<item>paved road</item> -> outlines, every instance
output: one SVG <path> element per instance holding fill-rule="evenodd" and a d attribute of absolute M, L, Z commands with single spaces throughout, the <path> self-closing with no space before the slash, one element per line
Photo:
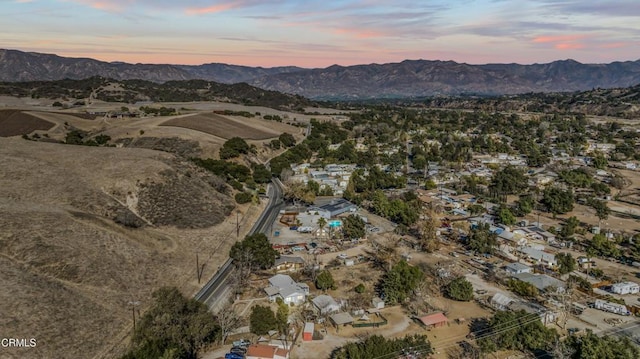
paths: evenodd
<path fill-rule="evenodd" d="M 195 299 L 204 303 L 214 312 L 221 310 L 226 302 L 232 294 L 232 288 L 230 284 L 231 275 L 235 269 L 231 258 L 229 258 L 195 296 Z M 268 188 L 269 201 L 265 209 L 248 234 L 260 233 L 264 233 L 268 235 L 271 226 L 278 216 L 280 209 L 284 207 L 282 183 L 276 178 L 274 178 Z"/>

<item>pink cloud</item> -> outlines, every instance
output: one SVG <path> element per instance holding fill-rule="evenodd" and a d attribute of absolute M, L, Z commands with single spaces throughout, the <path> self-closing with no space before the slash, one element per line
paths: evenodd
<path fill-rule="evenodd" d="M 630 45 L 629 44 L 624 42 L 614 42 L 612 43 L 605 43 L 600 46 L 600 47 L 609 49 L 626 47 Z"/>
<path fill-rule="evenodd" d="M 213 13 L 217 13 L 221 12 L 237 7 L 238 5 L 237 3 L 233 3 L 224 3 L 210 6 L 206 7 L 196 8 L 189 8 L 185 10 L 186 14 L 191 15 L 199 15 Z"/>
<path fill-rule="evenodd" d="M 570 42 L 586 38 L 588 36 L 584 35 L 559 35 L 555 36 L 539 36 L 534 38 L 532 42 L 539 43 L 562 42 Z"/>
<path fill-rule="evenodd" d="M 333 30 L 334 33 L 342 35 L 348 35 L 354 37 L 358 39 L 365 39 L 382 37 L 385 35 L 381 32 L 370 30 L 362 30 L 350 28 L 340 28 Z"/>
<path fill-rule="evenodd" d="M 554 45 L 555 48 L 560 50 L 564 50 L 581 49 L 585 47 L 585 45 L 581 43 L 558 43 Z"/>

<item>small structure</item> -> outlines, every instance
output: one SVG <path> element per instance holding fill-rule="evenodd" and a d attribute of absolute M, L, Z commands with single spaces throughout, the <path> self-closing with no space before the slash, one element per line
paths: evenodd
<path fill-rule="evenodd" d="M 510 304 L 514 302 L 515 301 L 511 298 L 501 293 L 497 293 L 491 298 L 490 303 L 494 308 L 501 311 L 505 311 L 509 309 Z"/>
<path fill-rule="evenodd" d="M 511 263 L 506 266 L 505 269 L 508 274 L 514 276 L 512 275 L 517 275 L 523 273 L 532 273 L 532 268 L 526 265 L 521 263 L 515 262 L 516 263 Z"/>
<path fill-rule="evenodd" d="M 274 266 L 277 272 L 291 272 L 299 270 L 303 267 L 305 262 L 304 259 L 298 256 L 281 256 L 275 260 Z"/>
<path fill-rule="evenodd" d="M 611 286 L 611 291 L 614 293 L 622 295 L 629 294 L 635 294 L 640 292 L 640 287 L 637 283 L 631 282 L 623 282 L 619 283 L 616 283 Z"/>
<path fill-rule="evenodd" d="M 435 313 L 429 314 L 419 318 L 420 322 L 428 328 L 434 328 L 441 327 L 446 325 L 448 321 L 448 318 L 441 312 L 437 312 Z"/>
<path fill-rule="evenodd" d="M 246 359 L 289 359 L 289 351 L 285 349 L 280 348 L 276 346 L 260 344 L 255 344 L 248 347 L 246 354 Z"/>
<path fill-rule="evenodd" d="M 383 309 L 385 306 L 385 301 L 378 297 L 374 297 L 372 300 L 372 307 L 376 309 Z"/>
<path fill-rule="evenodd" d="M 304 303 L 309 292 L 309 286 L 304 283 L 296 283 L 290 276 L 282 274 L 277 274 L 269 279 L 270 286 L 264 289 L 271 301 L 275 301 L 279 296 L 285 304 L 299 304 Z"/>
<path fill-rule="evenodd" d="M 323 295 L 316 296 L 312 301 L 314 306 L 321 315 L 335 312 L 339 311 L 342 307 L 329 295 Z"/>
<path fill-rule="evenodd" d="M 313 339 L 314 327 L 314 323 L 312 322 L 306 322 L 304 327 L 303 334 L 303 341 L 312 341 Z"/>
<path fill-rule="evenodd" d="M 339 312 L 341 313 L 336 313 L 330 316 L 330 320 L 338 327 L 342 325 L 347 325 L 353 323 L 354 320 L 352 316 L 348 313 L 344 312 Z"/>

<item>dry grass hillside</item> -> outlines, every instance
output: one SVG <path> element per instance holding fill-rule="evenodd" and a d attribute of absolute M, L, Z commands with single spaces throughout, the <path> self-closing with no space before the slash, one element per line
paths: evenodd
<path fill-rule="evenodd" d="M 218 190 L 225 187 L 217 178 L 207 174 L 171 154 L 146 149 L 89 147 L 27 141 L 19 138 L 0 138 L 0 276 L 0 330 L 4 337 L 37 338 L 37 348 L 1 350 L 0 358 L 86 358 L 115 357 L 120 349 L 125 349 L 132 317 L 129 301 L 141 301 L 141 311 L 150 304 L 152 291 L 164 285 L 176 285 L 188 295 L 198 289 L 195 273 L 195 252 L 200 253 L 201 262 L 207 261 L 204 277 L 211 275 L 223 260 L 232 242 L 227 234 L 236 228 L 224 221 L 233 208 L 233 202 Z M 115 218 L 140 228 L 131 228 L 115 222 Z"/>

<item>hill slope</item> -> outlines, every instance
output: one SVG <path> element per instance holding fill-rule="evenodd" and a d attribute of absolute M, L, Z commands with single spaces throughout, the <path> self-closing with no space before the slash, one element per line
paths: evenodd
<path fill-rule="evenodd" d="M 2 350 L 2 358 L 90 358 L 104 352 L 110 341 L 126 339 L 131 329 L 131 301 L 140 301 L 142 310 L 151 303 L 150 292 L 163 285 L 176 285 L 188 294 L 198 289 L 193 266 L 196 250 L 202 258 L 222 261 L 224 258 L 211 257 L 211 253 L 226 253 L 229 245 L 222 234 L 230 231 L 219 224 L 229 214 L 233 205 L 229 198 L 214 189 L 216 178 L 167 153 L 141 149 L 85 147 L 0 138 L 0 244 L 0 302 L 0 331 L 17 338 L 37 338 L 37 348 Z M 122 222 L 142 224 L 151 223 L 140 228 L 129 228 L 115 222 L 116 217 Z M 205 276 L 214 271 L 217 264 L 213 262 L 206 267 Z"/>

